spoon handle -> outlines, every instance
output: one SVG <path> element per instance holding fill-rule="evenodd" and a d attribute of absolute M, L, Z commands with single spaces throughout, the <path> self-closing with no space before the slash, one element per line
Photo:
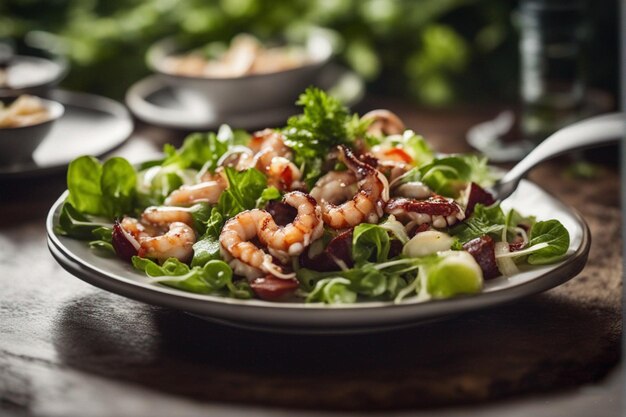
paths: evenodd
<path fill-rule="evenodd" d="M 584 120 L 560 129 L 542 142 L 503 177 L 498 185 L 498 197 L 505 198 L 513 192 L 522 178 L 536 165 L 544 161 L 569 152 L 616 142 L 626 133 L 624 113 L 609 113 Z"/>

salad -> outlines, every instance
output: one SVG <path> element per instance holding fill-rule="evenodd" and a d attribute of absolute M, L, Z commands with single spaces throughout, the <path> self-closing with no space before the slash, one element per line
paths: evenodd
<path fill-rule="evenodd" d="M 163 158 L 134 166 L 119 156 L 101 162 L 87 155 L 71 162 L 67 177 L 69 194 L 61 209 L 56 233 L 85 241 L 102 256 L 115 256 L 150 277 L 151 282 L 190 292 L 236 298 L 335 304 L 377 300 L 400 302 L 447 298 L 481 292 L 485 280 L 513 275 L 530 265 L 553 263 L 564 257 L 569 246 L 569 233 L 558 220 L 538 221 L 515 210 L 504 211 L 488 190 L 496 178 L 485 159 L 474 155 L 438 155 L 421 136 L 406 128 L 397 116 L 387 110 L 376 110 L 359 117 L 323 91 L 311 86 L 297 100 L 303 112 L 290 118 L 285 127 L 248 133 L 222 125 L 217 133 L 194 133 L 187 137 L 179 149 L 166 144 Z"/>

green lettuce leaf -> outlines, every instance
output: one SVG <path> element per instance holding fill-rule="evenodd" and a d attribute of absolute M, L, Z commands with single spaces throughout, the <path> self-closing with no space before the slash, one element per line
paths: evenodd
<path fill-rule="evenodd" d="M 225 173 L 229 182 L 229 187 L 221 194 L 217 204 L 211 211 L 203 227 L 204 233 L 193 246 L 194 254 L 192 261 L 192 266 L 201 266 L 214 259 L 220 259 L 220 251 L 219 236 L 225 221 L 242 211 L 255 208 L 259 202 L 263 200 L 263 195 L 276 197 L 272 187 L 267 188 L 267 178 L 259 171 L 255 169 L 249 169 L 245 171 L 239 172 L 227 166 Z"/>
<path fill-rule="evenodd" d="M 461 245 L 475 238 L 486 235 L 490 235 L 498 240 L 500 235 L 505 228 L 506 217 L 498 202 L 490 206 L 485 206 L 482 204 L 476 204 L 474 211 L 470 217 L 463 222 L 451 228 L 450 235 L 457 238 Z"/>
<path fill-rule="evenodd" d="M 191 264 L 193 266 L 202 266 L 211 260 L 217 259 L 221 259 L 220 252 L 220 247 L 219 236 L 225 221 L 224 217 L 217 208 L 213 208 L 210 216 L 205 225 L 205 234 L 193 245 L 194 255 Z"/>
<path fill-rule="evenodd" d="M 132 212 L 135 201 L 136 191 L 137 176 L 134 168 L 126 159 L 118 157 L 108 159 L 103 165 L 102 170 L 102 176 L 100 181 L 104 213 L 110 218 L 118 218 L 128 213 Z"/>
<path fill-rule="evenodd" d="M 568 231 L 558 220 L 549 220 L 547 221 L 541 221 L 534 224 L 530 232 L 530 239 L 528 251 L 529 255 L 527 259 L 528 263 L 533 264 L 547 264 L 556 262 L 564 256 L 569 248 L 570 238 Z"/>
<path fill-rule="evenodd" d="M 136 192 L 136 174 L 134 169 L 128 161 L 119 157 L 110 158 L 103 165 L 95 158 L 88 156 L 83 156 L 72 161 L 68 167 L 67 181 L 69 192 L 68 201 L 76 211 L 85 215 L 101 216 L 114 219 L 132 211 L 135 204 Z"/>
<path fill-rule="evenodd" d="M 435 192 L 442 195 L 455 198 L 459 196 L 460 192 L 465 189 L 468 183 L 474 182 L 483 187 L 487 187 L 492 186 L 495 178 L 487 163 L 487 158 L 471 155 L 455 155 L 435 159 L 431 162 L 406 175 L 406 179 L 403 178 L 404 183 L 409 180 L 416 181 L 421 181 L 427 185 Z"/>
<path fill-rule="evenodd" d="M 413 162 L 418 168 L 433 161 L 435 154 L 430 146 L 422 136 L 417 134 L 411 130 L 407 130 L 401 135 L 396 135 L 388 136 L 382 139 L 382 143 L 388 143 L 393 147 L 400 147 L 409 154 L 413 160 Z"/>
<path fill-rule="evenodd" d="M 217 205 L 218 210 L 226 217 L 229 218 L 242 211 L 251 209 L 256 207 L 257 201 L 262 195 L 267 186 L 267 180 L 266 176 L 256 169 L 252 168 L 239 172 L 232 168 L 226 166 L 225 173 L 228 180 L 229 186 L 221 195 Z"/>
<path fill-rule="evenodd" d="M 390 248 L 390 239 L 387 231 L 378 225 L 365 223 L 354 227 L 352 247 L 352 257 L 356 264 L 359 265 L 369 261 L 374 262 L 383 262 L 387 260 Z"/>
<path fill-rule="evenodd" d="M 135 256 L 132 260 L 133 266 L 139 270 L 145 272 L 147 276 L 153 278 L 152 282 L 161 284 L 186 291 L 203 294 L 209 294 L 226 295 L 237 298 L 252 298 L 252 291 L 245 281 L 236 283 L 232 282 L 232 269 L 224 262 L 220 260 L 211 260 L 203 266 L 190 267 L 175 258 L 169 258 L 160 266 L 152 260 Z"/>
<path fill-rule="evenodd" d="M 69 192 L 68 201 L 76 211 L 84 214 L 99 215 L 103 215 L 102 190 L 101 186 L 102 170 L 102 166 L 96 158 L 89 156 L 82 156 L 72 161 L 68 167 L 67 178 L 67 184 Z"/>

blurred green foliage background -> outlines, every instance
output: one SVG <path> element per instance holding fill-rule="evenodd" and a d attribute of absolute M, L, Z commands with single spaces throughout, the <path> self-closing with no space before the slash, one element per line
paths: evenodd
<path fill-rule="evenodd" d="M 502 0 L 144 0 L 1 0 L 0 5 L 0 38 L 12 38 L 22 45 L 24 36 L 32 30 L 55 34 L 33 37 L 39 42 L 47 44 L 69 57 L 71 71 L 63 85 L 72 89 L 83 90 L 120 98 L 131 84 L 149 73 L 144 60 L 145 50 L 156 40 L 175 34 L 180 38 L 198 44 L 206 41 L 227 40 L 237 33 L 246 32 L 265 38 L 276 36 L 287 28 L 307 23 L 329 27 L 341 34 L 344 42 L 338 58 L 360 73 L 368 82 L 369 90 L 375 93 L 410 97 L 416 101 L 430 105 L 444 105 L 459 101 L 512 100 L 518 96 L 518 39 L 515 16 L 518 2 Z M 602 7 L 588 7 L 587 14 L 591 29 L 589 56 L 589 84 L 617 92 L 618 26 L 617 0 L 601 0 Z"/>

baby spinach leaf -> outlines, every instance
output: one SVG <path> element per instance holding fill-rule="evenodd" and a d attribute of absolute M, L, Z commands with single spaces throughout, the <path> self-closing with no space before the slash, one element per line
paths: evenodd
<path fill-rule="evenodd" d="M 228 180 L 229 186 L 221 195 L 217 205 L 218 210 L 226 217 L 231 217 L 242 211 L 251 209 L 255 207 L 258 200 L 267 186 L 267 178 L 259 171 L 253 168 L 239 172 L 232 168 L 226 166 L 225 173 Z"/>
<path fill-rule="evenodd" d="M 67 178 L 67 183 L 69 191 L 68 201 L 76 211 L 86 214 L 99 215 L 103 214 L 101 181 L 102 173 L 102 166 L 96 158 L 89 156 L 82 156 L 72 161 L 68 167 Z"/>
<path fill-rule="evenodd" d="M 104 227 L 110 228 L 111 224 L 103 221 L 93 219 L 81 213 L 72 206 L 69 202 L 65 202 L 62 207 L 59 219 L 59 225 L 55 228 L 55 232 L 58 234 L 78 239 L 88 240 L 94 237 L 94 231 Z"/>
<path fill-rule="evenodd" d="M 193 169 L 214 172 L 218 165 L 218 161 L 228 150 L 230 146 L 246 144 L 249 140 L 249 135 L 243 131 L 238 130 L 234 131 L 227 125 L 221 125 L 217 134 L 212 132 L 204 133 L 192 133 L 186 137 L 181 147 L 177 150 L 169 144 L 164 146 L 164 152 L 167 156 L 162 163 L 162 167 L 174 166 L 178 169 Z"/>
<path fill-rule="evenodd" d="M 380 296 L 387 291 L 389 277 L 383 272 L 372 267 L 372 264 L 365 264 L 359 268 L 343 272 L 342 276 L 346 277 L 350 282 L 350 288 L 358 294 L 370 297 L 375 297 Z"/>
<path fill-rule="evenodd" d="M 206 224 L 209 219 L 211 215 L 212 210 L 209 204 L 204 202 L 195 204 L 189 208 L 189 213 L 191 214 L 193 221 L 193 226 L 197 233 L 201 235 L 205 232 Z"/>
<path fill-rule="evenodd" d="M 348 279 L 340 277 L 334 277 L 332 278 L 325 278 L 317 282 L 315 287 L 311 293 L 306 297 L 306 302 L 320 302 L 328 304 L 347 304 L 354 303 L 357 298 L 357 294 L 349 288 L 350 282 Z"/>
<path fill-rule="evenodd" d="M 206 236 L 199 240 L 193 245 L 194 255 L 192 259 L 191 266 L 204 266 L 208 262 L 212 260 L 221 259 L 220 252 L 220 244 L 218 238 L 214 238 L 213 236 Z"/>
<path fill-rule="evenodd" d="M 77 212 L 87 215 L 105 216 L 110 219 L 115 218 L 132 211 L 135 203 L 136 191 L 136 173 L 131 164 L 123 158 L 115 157 L 108 160 L 102 165 L 97 159 L 87 156 L 83 156 L 72 161 L 68 169 L 67 180 L 69 192 L 68 201 Z"/>
<path fill-rule="evenodd" d="M 387 231 L 378 225 L 365 223 L 359 225 L 354 228 L 353 236 L 352 257 L 356 264 L 361 264 L 368 261 L 377 262 L 383 262 L 387 260 L 390 248 L 390 239 Z"/>
<path fill-rule="evenodd" d="M 215 133 L 212 132 L 208 133 L 193 133 L 186 137 L 181 148 L 173 152 L 169 150 L 169 155 L 162 165 L 165 166 L 176 164 L 180 169 L 190 168 L 200 170 L 206 163 L 208 169 L 213 172 L 217 165 L 217 161 L 228 150 L 228 143 L 220 141 Z"/>
<path fill-rule="evenodd" d="M 154 283 L 158 283 L 183 290 L 196 293 L 229 295 L 238 298 L 250 298 L 252 292 L 246 289 L 246 285 L 235 284 L 232 280 L 232 269 L 224 262 L 220 260 L 212 260 L 208 262 L 202 267 L 198 266 L 190 267 L 182 262 L 175 258 L 169 258 L 160 266 L 152 260 L 135 256 L 132 259 L 133 267 L 146 273 L 146 275 L 152 278 Z"/>
<path fill-rule="evenodd" d="M 530 232 L 530 237 L 529 247 L 526 251 L 531 252 L 527 260 L 529 264 L 547 264 L 555 262 L 565 255 L 569 247 L 570 237 L 566 228 L 557 220 L 550 220 L 546 221 L 541 221 L 534 224 Z M 533 247 L 538 249 L 533 251 Z"/>
<path fill-rule="evenodd" d="M 419 168 L 420 180 L 435 192 L 435 193 L 450 197 L 457 197 L 461 191 L 465 188 L 471 173 L 471 167 L 461 158 L 453 155 L 449 157 L 434 159 L 431 163 Z"/>
<path fill-rule="evenodd" d="M 494 176 L 487 164 L 487 159 L 472 155 L 456 155 L 435 159 L 427 165 L 419 167 L 419 175 L 412 174 L 410 179 L 414 181 L 419 180 L 427 185 L 435 192 L 442 195 L 450 197 L 458 197 L 460 192 L 466 187 L 468 183 L 474 182 L 483 187 L 487 187 L 492 185 L 494 180 Z"/>
<path fill-rule="evenodd" d="M 257 207 L 259 207 L 270 201 L 280 200 L 282 197 L 280 190 L 273 186 L 271 186 L 263 190 L 259 199 L 257 202 Z"/>
<path fill-rule="evenodd" d="M 193 245 L 194 253 L 192 261 L 192 266 L 203 266 L 209 261 L 215 259 L 220 259 L 220 249 L 219 236 L 225 221 L 224 217 L 217 208 L 213 208 L 210 216 L 205 225 L 205 234 Z"/>
<path fill-rule="evenodd" d="M 125 159 L 117 156 L 106 161 L 102 167 L 102 174 L 100 182 L 101 186 L 102 201 L 104 212 L 109 218 L 116 218 L 132 211 L 135 199 L 137 178 L 134 167 Z"/>

